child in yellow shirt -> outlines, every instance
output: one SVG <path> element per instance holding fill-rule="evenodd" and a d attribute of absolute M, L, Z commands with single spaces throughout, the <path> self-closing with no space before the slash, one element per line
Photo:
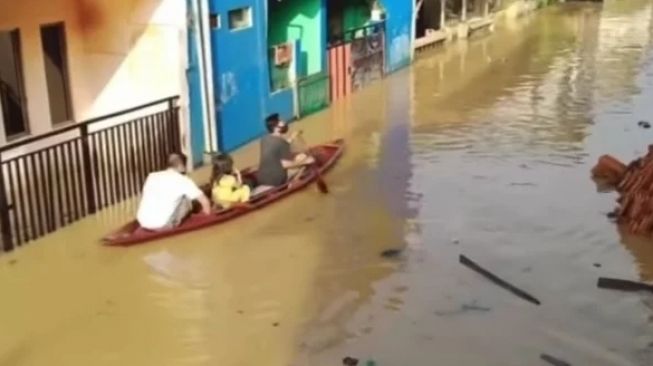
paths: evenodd
<path fill-rule="evenodd" d="M 213 201 L 224 208 L 228 208 L 233 204 L 247 202 L 250 198 L 250 187 L 243 184 L 241 175 L 239 171 L 233 168 L 233 160 L 231 156 L 223 153 L 218 155 L 213 159 L 212 176 L 211 180 L 212 194 Z"/>

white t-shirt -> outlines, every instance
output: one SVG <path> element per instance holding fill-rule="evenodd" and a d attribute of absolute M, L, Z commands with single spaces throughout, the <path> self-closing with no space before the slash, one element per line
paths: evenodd
<path fill-rule="evenodd" d="M 185 197 L 191 200 L 196 200 L 204 194 L 190 178 L 172 169 L 151 173 L 147 177 L 144 185 L 141 199 L 137 215 L 137 220 L 142 227 L 152 230 L 159 229 L 165 226 L 169 223 L 182 200 Z"/>

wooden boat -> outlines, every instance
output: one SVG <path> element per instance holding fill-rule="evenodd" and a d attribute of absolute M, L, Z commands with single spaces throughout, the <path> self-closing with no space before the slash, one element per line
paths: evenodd
<path fill-rule="evenodd" d="M 310 153 L 316 158 L 317 166 L 313 169 L 307 169 L 300 176 L 293 178 L 286 185 L 275 188 L 253 197 L 248 202 L 217 211 L 211 215 L 193 214 L 178 226 L 171 229 L 156 231 L 152 231 L 142 228 L 135 219 L 101 239 L 104 245 L 113 246 L 130 246 L 183 233 L 217 225 L 255 211 L 301 190 L 321 179 L 321 175 L 331 169 L 341 156 L 344 150 L 344 140 L 337 140 L 330 143 L 316 146 L 310 149 Z M 256 171 L 252 167 L 242 171 L 243 179 L 254 179 Z M 203 188 L 207 193 L 211 187 L 206 184 Z"/>

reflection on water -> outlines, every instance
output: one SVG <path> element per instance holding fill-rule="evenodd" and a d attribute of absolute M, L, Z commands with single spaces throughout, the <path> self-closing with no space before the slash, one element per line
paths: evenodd
<path fill-rule="evenodd" d="M 539 354 L 548 353 L 576 365 L 653 365 L 653 302 L 650 297 L 596 289 L 598 275 L 653 281 L 653 243 L 620 235 L 603 215 L 614 206 L 614 194 L 597 194 L 588 171 L 599 155 L 608 152 L 628 161 L 641 153 L 653 137 L 653 132 L 637 129 L 636 122 L 653 114 L 653 6 L 645 0 L 622 0 L 602 4 L 571 4 L 547 9 L 534 16 L 502 24 L 493 35 L 428 53 L 413 66 L 301 123 L 309 141 L 345 136 L 349 147 L 339 166 L 326 177 L 332 194 L 322 196 L 313 189 L 246 218 L 222 226 L 125 250 L 99 247 L 97 238 L 126 219 L 134 205 L 125 205 L 82 222 L 0 259 L 0 289 L 3 295 L 0 316 L 0 365 L 312 365 L 337 365 L 344 356 L 376 360 L 378 365 L 540 365 Z M 528 305 L 457 263 L 462 252 L 540 299 L 543 306 Z M 255 147 L 238 154 L 238 165 L 253 161 Z M 392 248 L 399 256 L 383 257 L 378 254 Z"/>

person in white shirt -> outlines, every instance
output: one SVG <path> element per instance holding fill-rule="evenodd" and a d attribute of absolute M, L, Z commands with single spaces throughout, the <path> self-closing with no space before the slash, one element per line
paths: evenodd
<path fill-rule="evenodd" d="M 198 201 L 204 214 L 211 214 L 211 205 L 210 201 L 194 182 L 185 175 L 187 158 L 184 154 L 174 153 L 169 156 L 168 163 L 168 169 L 161 171 L 150 173 L 146 179 L 143 189 L 142 195 L 137 214 L 137 220 L 141 227 L 150 230 L 159 230 L 168 229 L 178 226 L 192 211 L 193 201 Z"/>

